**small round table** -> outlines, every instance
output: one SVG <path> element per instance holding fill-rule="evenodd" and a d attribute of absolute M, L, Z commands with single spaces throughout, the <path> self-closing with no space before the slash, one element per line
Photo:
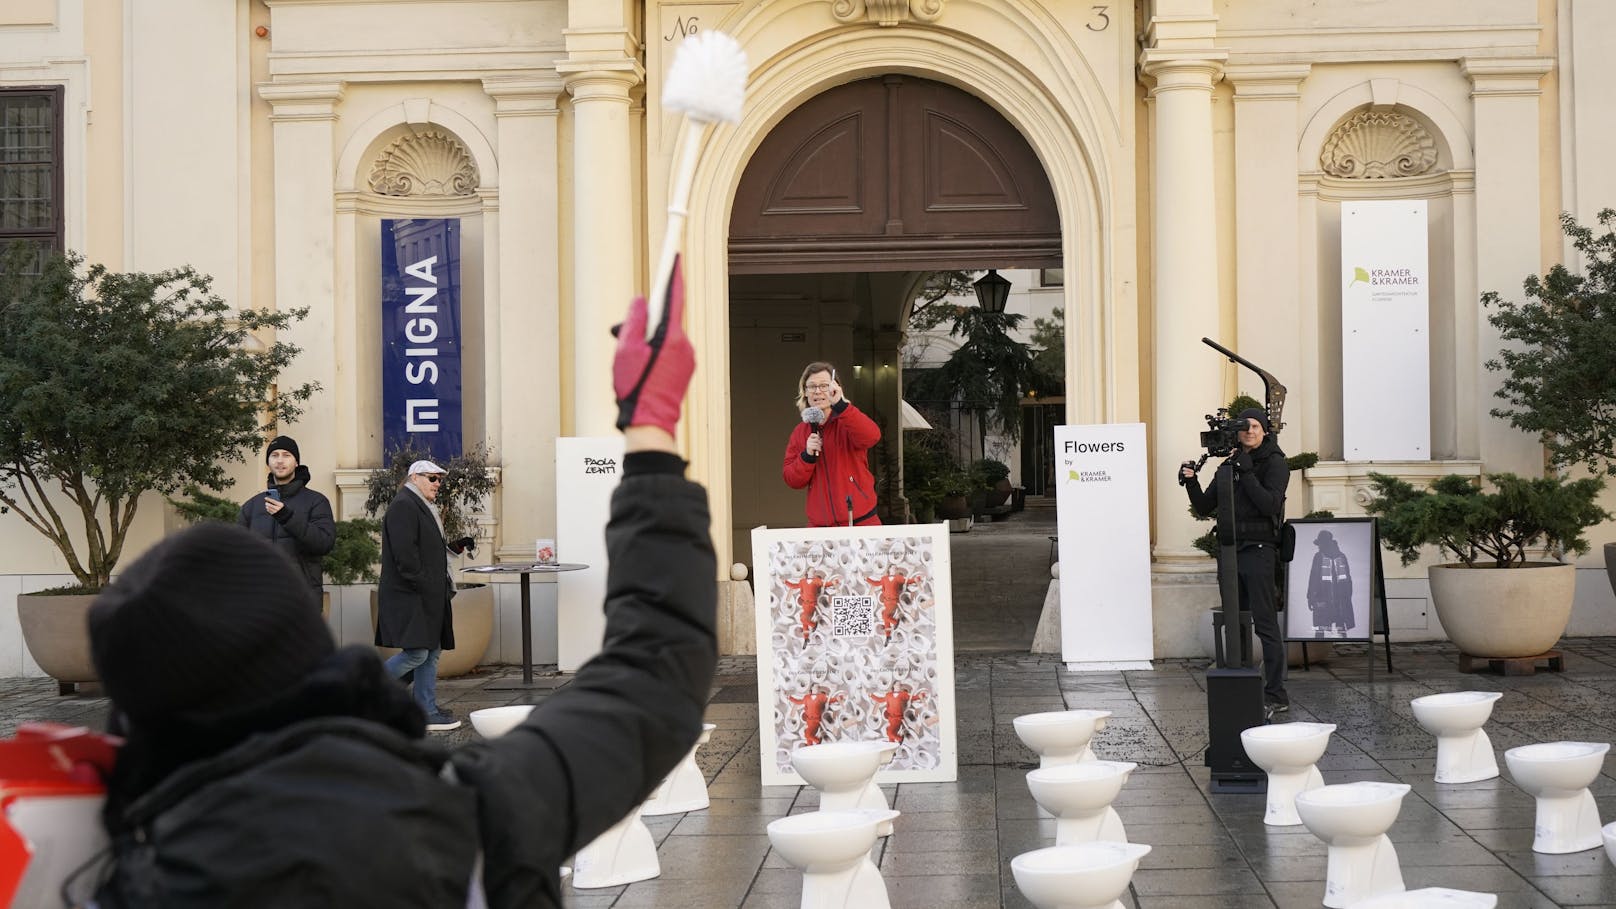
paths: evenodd
<path fill-rule="evenodd" d="M 488 574 L 521 574 L 520 588 L 523 677 L 521 683 L 500 681 L 491 683 L 486 687 L 490 690 L 524 690 L 534 688 L 531 629 L 531 583 L 530 578 L 532 574 L 557 574 L 563 572 L 587 569 L 589 565 L 582 563 L 536 563 L 532 564 L 508 564 L 474 567 L 462 569 L 463 573 Z"/>

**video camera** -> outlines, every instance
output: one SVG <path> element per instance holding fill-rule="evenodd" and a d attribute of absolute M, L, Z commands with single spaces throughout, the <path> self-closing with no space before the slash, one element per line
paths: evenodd
<path fill-rule="evenodd" d="M 1239 449 L 1238 433 L 1247 427 L 1247 421 L 1229 415 L 1228 408 L 1219 408 L 1216 413 L 1204 416 L 1209 428 L 1200 433 L 1200 442 L 1205 451 L 1198 459 L 1182 462 L 1181 467 L 1197 473 L 1210 457 L 1226 457 Z M 1266 408 L 1271 432 L 1277 434 L 1282 427 L 1281 416 L 1287 393 L 1287 388 L 1269 373 L 1220 344 L 1203 337 L 1202 342 L 1224 355 L 1232 362 L 1245 366 L 1258 374 L 1264 383 Z M 1182 469 L 1178 478 L 1179 485 L 1187 485 L 1189 478 L 1182 476 Z"/>
<path fill-rule="evenodd" d="M 1200 444 L 1211 457 L 1224 457 L 1234 452 L 1240 444 L 1237 434 L 1248 427 L 1248 420 L 1229 416 L 1228 408 L 1219 408 L 1216 414 L 1210 414 L 1205 416 L 1209 429 L 1200 433 Z"/>

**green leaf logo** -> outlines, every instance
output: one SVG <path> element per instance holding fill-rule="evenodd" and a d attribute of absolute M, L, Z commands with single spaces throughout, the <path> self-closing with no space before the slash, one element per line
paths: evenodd
<path fill-rule="evenodd" d="M 1068 482 L 1074 482 L 1079 480 L 1079 473 L 1075 470 L 1068 470 Z"/>
<path fill-rule="evenodd" d="M 1346 286 L 1350 287 L 1359 282 L 1370 284 L 1370 277 L 1367 271 L 1360 267 L 1354 267 L 1353 271 L 1354 275 L 1353 280 Z"/>

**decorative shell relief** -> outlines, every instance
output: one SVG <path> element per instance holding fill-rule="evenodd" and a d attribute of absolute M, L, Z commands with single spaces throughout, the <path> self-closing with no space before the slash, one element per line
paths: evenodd
<path fill-rule="evenodd" d="M 465 196 L 474 194 L 479 184 L 478 173 L 470 154 L 464 145 L 452 136 L 433 129 L 401 137 L 386 148 L 377 158 L 369 176 L 369 185 L 375 193 L 390 196 Z"/>
<path fill-rule="evenodd" d="M 1434 139 L 1418 122 L 1406 115 L 1392 111 L 1365 110 L 1355 114 L 1335 129 L 1325 143 L 1321 155 L 1321 169 L 1329 175 L 1355 179 L 1375 179 L 1418 176 L 1433 170 L 1438 157 Z"/>
<path fill-rule="evenodd" d="M 885 27 L 903 24 L 912 19 L 923 22 L 935 22 L 941 15 L 948 0 L 830 0 L 832 16 L 839 22 L 848 23 L 864 20 Z"/>

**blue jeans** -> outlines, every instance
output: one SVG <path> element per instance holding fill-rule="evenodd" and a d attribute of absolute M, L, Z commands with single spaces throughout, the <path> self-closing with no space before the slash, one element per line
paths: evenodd
<path fill-rule="evenodd" d="M 415 674 L 412 689 L 414 699 L 429 719 L 440 712 L 436 702 L 437 667 L 442 650 L 438 648 L 403 649 L 388 659 L 384 665 L 390 675 L 398 679 L 413 669 Z"/>

